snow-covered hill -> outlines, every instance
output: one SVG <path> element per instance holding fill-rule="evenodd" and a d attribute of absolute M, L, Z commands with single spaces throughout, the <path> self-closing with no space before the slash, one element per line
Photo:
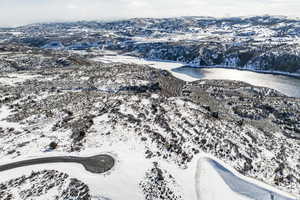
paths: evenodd
<path fill-rule="evenodd" d="M 253 199 L 257 200 L 296 199 L 300 197 L 300 99 L 286 96 L 274 89 L 252 85 L 241 81 L 194 79 L 173 69 L 180 63 L 196 66 L 213 65 L 232 67 L 299 74 L 299 20 L 277 17 L 258 17 L 220 19 L 197 17 L 189 17 L 162 19 L 135 19 L 112 22 L 84 22 L 37 24 L 8 29 L 0 29 L 0 167 L 10 162 L 55 156 L 88 156 L 109 153 L 115 160 L 113 168 L 106 173 L 96 174 L 89 172 L 81 165 L 74 163 L 62 163 L 40 164 L 0 171 L 0 199 L 70 200 L 142 200 L 208 200 L 221 199 L 240 200 Z M 156 59 L 163 59 L 157 62 L 133 58 L 132 56 Z M 162 60 L 173 60 L 182 62 L 164 62 Z"/>
<path fill-rule="evenodd" d="M 113 170 L 106 174 L 92 174 L 75 164 L 58 163 L 32 166 L 0 172 L 1 183 L 5 196 L 15 195 L 20 199 L 28 195 L 28 200 L 34 195 L 51 199 L 53 196 L 71 198 L 73 194 L 81 194 L 83 200 L 96 198 L 117 200 L 122 199 L 197 199 L 195 176 L 197 172 L 196 164 L 203 153 L 225 163 L 226 168 L 231 167 L 234 174 L 249 182 L 244 176 L 252 178 L 272 186 L 270 190 L 264 183 L 254 188 L 268 196 L 267 200 L 283 196 L 287 199 L 295 199 L 299 193 L 299 151 L 300 99 L 287 97 L 272 89 L 254 86 L 238 81 L 211 80 L 185 81 L 174 77 L 170 72 L 144 65 L 130 64 L 115 62 L 106 63 L 91 59 L 93 52 L 78 55 L 71 52 L 43 50 L 26 47 L 6 46 L 8 51 L 1 54 L 2 58 L 16 64 L 10 66 L 12 70 L 2 70 L 0 80 L 0 164 L 6 164 L 16 160 L 57 155 L 77 155 L 81 156 L 108 153 L 114 156 L 117 161 Z M 234 198 L 243 195 L 250 199 L 249 194 L 240 194 L 236 191 L 235 184 L 231 185 L 225 180 L 236 180 L 227 177 L 205 161 L 203 165 L 208 174 L 213 174 L 223 190 Z M 49 176 L 59 177 L 69 175 L 54 185 L 47 181 Z M 210 190 L 201 195 L 214 193 L 211 187 L 205 187 L 206 182 L 200 189 L 204 187 Z M 68 64 L 58 64 L 65 60 Z M 283 193 L 278 190 L 290 193 Z"/>
<path fill-rule="evenodd" d="M 55 49 L 76 50 L 99 49 L 118 50 L 124 52 L 130 53 L 136 56 L 147 58 L 179 61 L 201 66 L 209 66 L 214 65 L 240 68 L 247 69 L 281 71 L 288 72 L 299 73 L 300 67 L 300 21 L 297 19 L 293 19 L 277 16 L 256 16 L 258 17 L 236 18 L 214 18 L 190 17 L 154 19 L 148 18 L 141 18 L 111 22 L 98 22 L 94 21 L 88 22 L 59 23 L 39 24 L 30 25 L 13 29 L 6 29 L 0 30 L 0 39 L 4 43 L 9 43 L 14 42 L 36 47 Z"/>

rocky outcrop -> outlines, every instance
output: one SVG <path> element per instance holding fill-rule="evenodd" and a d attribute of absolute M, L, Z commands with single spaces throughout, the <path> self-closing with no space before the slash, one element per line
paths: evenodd
<path fill-rule="evenodd" d="M 55 193 L 51 195 L 52 199 L 62 200 L 67 199 L 90 200 L 91 198 L 88 186 L 84 183 L 76 179 L 68 177 L 69 175 L 61 172 L 50 170 L 42 170 L 44 171 L 32 172 L 29 176 L 24 176 L 14 179 L 8 181 L 0 184 L 0 200 L 17 199 L 31 199 L 37 197 L 43 197 L 47 198 L 48 192 L 50 190 L 55 191 Z"/>
<path fill-rule="evenodd" d="M 172 175 L 161 169 L 160 168 L 157 163 L 153 163 L 154 167 L 147 172 L 145 177 L 143 181 L 139 184 L 142 189 L 143 192 L 146 200 L 162 200 L 166 199 L 171 200 L 181 200 L 182 198 L 179 194 L 178 196 L 178 191 L 173 191 L 176 190 L 176 182 Z"/>

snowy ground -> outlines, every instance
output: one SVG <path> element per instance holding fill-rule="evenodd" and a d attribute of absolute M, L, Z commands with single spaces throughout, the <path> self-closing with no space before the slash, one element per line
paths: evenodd
<path fill-rule="evenodd" d="M 198 200 L 217 200 L 221 199 L 242 200 L 250 200 L 248 199 L 257 200 L 282 200 L 295 199 L 295 197 L 289 195 L 281 192 L 274 188 L 270 186 L 249 178 L 243 177 L 234 172 L 230 170 L 230 167 L 221 164 L 219 160 L 212 158 L 203 157 L 199 159 L 197 166 L 196 179 L 196 184 L 197 190 Z"/>
<path fill-rule="evenodd" d="M 75 156 L 91 156 L 97 154 L 107 153 L 113 156 L 117 161 L 115 167 L 110 171 L 104 174 L 94 174 L 86 171 L 82 165 L 78 164 L 62 163 L 44 164 L 27 167 L 18 168 L 2 172 L 0 172 L 0 182 L 4 182 L 24 175 L 28 175 L 33 171 L 46 170 L 57 170 L 68 174 L 72 177 L 80 180 L 88 185 L 90 189 L 90 194 L 94 197 L 103 197 L 114 200 L 121 200 L 125 199 L 138 200 L 144 199 L 144 195 L 140 186 L 141 181 L 144 180 L 145 173 L 151 169 L 154 161 L 160 163 L 160 167 L 174 176 L 175 183 L 170 183 L 169 187 L 173 188 L 175 192 L 181 195 L 182 199 L 197 200 L 218 200 L 222 199 L 239 200 L 272 200 L 271 193 L 274 199 L 281 200 L 297 199 L 295 197 L 280 191 L 270 186 L 255 180 L 248 178 L 242 177 L 231 168 L 219 160 L 207 154 L 202 153 L 197 156 L 189 163 L 187 168 L 180 168 L 172 163 L 159 158 L 146 159 L 144 153 L 146 150 L 144 145 L 135 137 L 126 137 L 127 132 L 119 130 L 123 133 L 119 136 L 124 139 L 117 142 L 114 137 L 95 134 L 90 136 L 87 142 L 87 147 L 92 147 L 80 152 L 69 154 Z M 44 153 L 30 153 L 15 160 L 3 159 L 0 161 L 0 165 L 11 162 L 41 157 L 66 156 L 66 153 L 54 153 L 50 152 Z M 4 120 L 9 114 L 7 107 L 2 107 L 0 120 L 2 126 L 13 127 L 19 126 L 17 124 L 8 123 Z M 93 129 L 102 129 L 96 122 Z"/>
<path fill-rule="evenodd" d="M 180 169 L 171 164 L 164 161 L 160 161 L 161 168 L 166 170 L 173 175 L 177 182 L 173 187 L 182 195 L 182 199 L 197 200 L 218 200 L 222 199 L 239 200 L 274 200 L 285 200 L 296 199 L 296 197 L 289 195 L 267 185 L 251 179 L 243 177 L 232 171 L 228 166 L 220 164 L 220 161 L 208 155 L 202 154 L 192 160 L 187 169 Z M 68 174 L 72 177 L 81 180 L 89 186 L 92 197 L 104 197 L 109 199 L 118 200 L 126 199 L 137 200 L 144 199 L 144 196 L 139 185 L 140 181 L 144 179 L 145 173 L 151 168 L 153 160 L 144 158 L 142 146 L 135 145 L 131 142 L 127 143 L 121 143 L 106 147 L 102 149 L 114 156 L 117 160 L 116 166 L 109 172 L 100 175 L 87 172 L 80 164 L 71 164 L 59 163 L 36 165 L 29 167 L 25 167 L 14 169 L 0 173 L 0 181 L 4 182 L 22 175 L 29 175 L 32 170 L 36 171 L 48 169 L 49 170 L 57 170 Z M 82 153 L 81 151 L 80 155 L 88 156 L 100 150 L 90 150 Z M 46 156 L 60 155 L 50 153 Z"/>
<path fill-rule="evenodd" d="M 146 65 L 150 66 L 154 68 L 166 70 L 170 71 L 174 76 L 185 81 L 191 81 L 200 80 L 184 74 L 171 71 L 173 69 L 175 69 L 184 66 L 184 63 L 168 61 L 156 60 L 148 60 L 131 56 L 117 55 L 113 55 L 109 54 L 111 55 L 106 55 L 101 57 L 97 57 L 92 59 L 93 61 L 97 61 L 105 63 L 120 62 L 120 63 L 133 64 L 137 64 Z"/>
<path fill-rule="evenodd" d="M 39 77 L 40 76 L 34 75 L 33 75 L 26 73 L 21 74 L 19 73 L 11 73 L 11 74 L 4 76 L 0 76 L 0 84 L 3 85 L 15 86 L 17 83 L 21 83 L 26 81 L 27 80 L 31 80 L 31 79 Z"/>
<path fill-rule="evenodd" d="M 67 154 L 77 156 L 88 156 L 105 153 L 108 153 L 117 159 L 116 165 L 110 172 L 98 175 L 88 172 L 79 164 L 72 164 L 58 163 L 38 165 L 14 169 L 0 173 L 0 182 L 4 182 L 25 174 L 30 174 L 32 170 L 37 171 L 47 169 L 52 170 L 54 169 L 68 174 L 72 177 L 76 178 L 87 184 L 93 197 L 103 197 L 114 200 L 121 200 L 125 199 L 136 200 L 146 199 L 141 187 L 141 182 L 145 179 L 145 175 L 149 170 L 153 169 L 153 163 L 158 162 L 161 169 L 171 174 L 174 178 L 175 182 L 166 177 L 167 184 L 174 192 L 182 197 L 181 199 L 196 200 L 212 200 L 217 199 L 244 200 L 248 199 L 261 200 L 277 199 L 284 200 L 297 198 L 284 193 L 272 187 L 254 180 L 240 176 L 227 165 L 209 155 L 203 154 L 194 157 L 192 161 L 188 164 L 187 168 L 181 168 L 176 165 L 161 158 L 157 157 L 146 159 L 145 156 L 146 147 L 140 142 L 139 138 L 132 136 L 132 132 L 124 130 L 119 130 L 120 133 L 117 133 L 112 136 L 99 134 L 105 131 L 91 132 L 87 138 L 84 150 L 80 152 Z M 170 71 L 175 76 L 186 81 L 192 81 L 197 79 L 171 70 L 183 66 L 184 64 L 174 62 L 152 61 L 126 56 L 116 56 L 110 55 L 96 58 L 93 60 L 109 63 L 116 62 L 142 64 L 149 65 L 155 68 L 164 69 Z M 10 162 L 39 157 L 46 157 L 66 155 L 66 153 L 41 152 L 33 151 L 41 148 L 36 147 L 31 149 L 28 145 L 27 153 L 13 161 L 8 157 L 0 161 L 0 165 Z M 6 128 L 13 127 L 23 128 L 18 123 L 10 123 L 5 120 L 10 114 L 9 107 L 3 106 L 0 109 L 0 126 Z M 22 76 L 10 76 L 4 79 L 7 84 L 12 83 L 16 83 L 36 78 L 35 76 L 20 75 Z M 95 124 L 91 129 L 108 131 L 105 122 L 105 114 L 100 117 L 95 119 Z M 47 132 L 49 136 L 52 134 L 62 138 L 62 147 L 69 133 L 51 132 L 47 124 L 43 124 L 44 129 L 40 132 Z M 121 112 L 133 114 L 126 106 L 122 107 Z M 45 142 L 45 145 L 50 143 L 47 139 L 41 140 L 36 139 L 36 143 Z M 143 99 L 142 103 L 148 104 L 147 99 Z M 121 140 L 116 140 L 115 135 L 123 139 Z M 179 100 L 175 103 L 185 103 Z"/>

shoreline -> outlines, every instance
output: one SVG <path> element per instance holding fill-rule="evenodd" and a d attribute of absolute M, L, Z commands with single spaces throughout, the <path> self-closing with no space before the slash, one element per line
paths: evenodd
<path fill-rule="evenodd" d="M 246 68 L 234 67 L 218 66 L 219 65 L 213 66 L 199 66 L 195 65 L 195 66 L 187 64 L 188 65 L 182 66 L 185 67 L 195 68 L 204 69 L 215 69 L 213 68 L 222 69 L 229 69 L 242 71 L 246 71 L 258 73 L 265 74 L 278 75 L 290 77 L 298 79 L 300 79 L 300 73 L 292 73 L 280 71 L 277 71 L 261 70 L 250 69 Z"/>
<path fill-rule="evenodd" d="M 214 68 L 229 69 L 244 71 L 247 71 L 265 74 L 279 75 L 286 76 L 294 78 L 300 79 L 300 73 L 293 73 L 281 71 L 262 70 L 257 70 L 255 69 L 238 67 L 230 66 L 217 65 L 207 66 L 194 64 L 181 62 L 179 61 L 167 60 L 157 59 L 153 59 L 138 57 L 135 58 L 144 59 L 148 61 L 154 61 L 172 63 L 176 63 L 184 65 L 181 67 L 186 67 L 204 69 L 212 69 Z"/>

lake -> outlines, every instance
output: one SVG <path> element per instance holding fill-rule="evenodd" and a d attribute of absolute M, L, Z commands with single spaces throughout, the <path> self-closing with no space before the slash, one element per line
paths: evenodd
<path fill-rule="evenodd" d="M 187 67 L 184 63 L 168 61 L 156 60 L 149 60 L 130 56 L 118 55 L 114 55 L 110 52 L 109 54 L 99 57 L 94 58 L 91 60 L 107 63 L 117 62 L 131 64 L 129 63 L 147 65 L 156 68 L 170 71 L 174 76 L 183 80 L 188 81 L 193 81 L 203 79 L 213 79 L 232 80 L 241 81 L 257 86 L 266 87 L 274 89 L 288 96 L 292 97 L 296 97 L 300 98 L 300 78 L 295 78 L 290 76 L 261 73 L 243 70 L 232 69 L 224 68 L 203 68 Z"/>
<path fill-rule="evenodd" d="M 288 96 L 293 97 L 300 97 L 300 78 L 296 78 L 288 76 L 282 75 L 276 75 L 270 74 L 260 73 L 249 71 L 232 69 L 220 68 L 202 68 L 182 67 L 172 69 L 172 71 L 190 76 L 195 79 L 215 79 L 232 80 L 241 81 L 257 86 L 267 87 L 275 89 Z"/>

